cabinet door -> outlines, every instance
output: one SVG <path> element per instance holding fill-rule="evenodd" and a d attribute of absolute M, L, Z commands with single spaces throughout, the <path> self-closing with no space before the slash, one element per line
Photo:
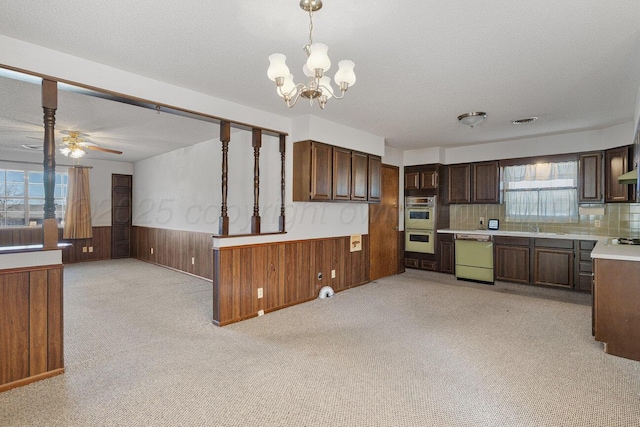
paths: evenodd
<path fill-rule="evenodd" d="M 368 155 L 364 153 L 354 152 L 351 155 L 351 199 L 353 200 L 366 201 L 368 196 Z"/>
<path fill-rule="evenodd" d="M 619 184 L 617 177 L 628 172 L 629 156 L 629 148 L 626 146 L 605 151 L 605 202 L 628 202 L 630 193 L 630 185 L 626 184 Z"/>
<path fill-rule="evenodd" d="M 420 173 L 418 172 L 408 172 L 403 176 L 405 176 L 404 185 L 405 190 L 416 190 L 420 188 Z"/>
<path fill-rule="evenodd" d="M 470 164 L 461 164 L 457 165 L 448 165 L 449 187 L 448 195 L 449 203 L 470 203 L 471 200 L 470 195 Z"/>
<path fill-rule="evenodd" d="M 484 204 L 493 203 L 499 203 L 499 161 L 489 161 L 491 162 L 473 163 L 473 203 L 480 203 Z"/>
<path fill-rule="evenodd" d="M 446 273 L 453 274 L 455 269 L 455 256 L 454 243 L 451 234 L 438 234 L 439 245 L 440 269 L 441 272 Z"/>
<path fill-rule="evenodd" d="M 600 203 L 604 201 L 602 186 L 602 152 L 596 152 L 594 153 L 585 153 L 580 155 L 579 160 L 579 203 Z"/>
<path fill-rule="evenodd" d="M 426 171 L 420 172 L 420 189 L 424 189 L 433 190 L 437 189 L 438 185 L 438 178 L 437 171 L 433 170 L 429 170 L 431 171 Z"/>
<path fill-rule="evenodd" d="M 368 155 L 368 200 L 374 202 L 379 202 L 381 198 L 381 171 L 382 165 L 380 156 Z"/>
<path fill-rule="evenodd" d="M 530 256 L 530 252 L 529 247 L 521 246 L 511 246 L 495 245 L 496 263 L 496 269 L 495 276 L 496 280 L 503 280 L 512 282 L 529 283 L 529 274 L 530 268 L 529 264 Z"/>
<path fill-rule="evenodd" d="M 333 200 L 351 200 L 352 164 L 351 150 L 338 147 L 333 147 Z"/>
<path fill-rule="evenodd" d="M 331 200 L 332 196 L 332 161 L 333 153 L 332 146 L 325 144 L 313 142 L 311 146 L 311 189 L 310 200 Z"/>
<path fill-rule="evenodd" d="M 573 250 L 550 248 L 534 248 L 534 283 L 540 285 L 561 286 L 559 287 L 573 288 L 574 284 L 573 276 L 574 270 L 574 254 Z"/>

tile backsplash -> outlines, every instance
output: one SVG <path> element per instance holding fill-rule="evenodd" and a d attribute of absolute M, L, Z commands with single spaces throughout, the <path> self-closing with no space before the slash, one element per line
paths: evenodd
<path fill-rule="evenodd" d="M 538 224 L 543 232 L 559 232 L 571 234 L 602 235 L 617 237 L 640 237 L 640 203 L 610 203 L 605 205 L 605 215 L 579 215 L 579 223 L 560 223 L 554 224 L 542 223 Z M 450 229 L 478 229 L 480 217 L 485 217 L 485 227 L 488 219 L 500 219 L 500 229 L 514 231 L 533 231 L 529 226 L 536 224 L 505 222 L 505 204 L 451 204 L 450 209 Z M 596 227 L 596 220 L 600 220 L 600 227 Z"/>

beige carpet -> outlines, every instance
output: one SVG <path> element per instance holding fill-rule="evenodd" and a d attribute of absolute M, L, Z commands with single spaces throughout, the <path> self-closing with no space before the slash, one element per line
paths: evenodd
<path fill-rule="evenodd" d="M 590 296 L 565 291 L 502 283 L 491 286 L 457 281 L 450 275 L 413 271 L 336 294 L 333 298 L 313 301 L 223 328 L 211 325 L 211 283 L 132 259 L 68 265 L 65 269 L 65 359 L 67 371 L 64 375 L 0 394 L 0 426 L 503 426 L 640 426 L 640 363 L 606 355 L 591 335 Z"/>

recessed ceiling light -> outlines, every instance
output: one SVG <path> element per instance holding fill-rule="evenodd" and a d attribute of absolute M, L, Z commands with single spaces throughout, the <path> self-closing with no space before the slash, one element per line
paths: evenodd
<path fill-rule="evenodd" d="M 43 146 L 41 143 L 40 145 L 34 144 L 23 144 L 22 147 L 29 150 L 43 150 Z"/>
<path fill-rule="evenodd" d="M 528 124 L 538 120 L 538 117 L 533 116 L 531 117 L 514 120 L 513 119 L 512 124 L 517 125 L 524 124 Z"/>

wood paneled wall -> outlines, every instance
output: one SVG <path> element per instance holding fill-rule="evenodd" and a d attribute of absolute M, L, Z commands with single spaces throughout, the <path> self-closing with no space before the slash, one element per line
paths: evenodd
<path fill-rule="evenodd" d="M 367 235 L 362 235 L 362 251 L 350 252 L 350 237 L 341 237 L 301 241 L 283 242 L 248 246 L 214 249 L 213 306 L 213 323 L 222 326 L 256 316 L 260 310 L 268 312 L 317 298 L 320 289 L 329 284 L 336 292 L 369 282 L 369 239 Z M 262 288 L 263 298 L 258 298 L 258 288 Z M 332 270 L 335 270 L 335 278 L 332 278 Z M 317 276 L 322 273 L 322 280 Z"/>
<path fill-rule="evenodd" d="M 131 249 L 132 257 L 145 261 L 172 268 L 208 279 L 212 279 L 212 234 L 134 226 L 131 234 Z"/>
<path fill-rule="evenodd" d="M 41 379 L 64 373 L 63 346 L 63 280 L 62 265 L 3 270 L 0 272 L 0 392 Z"/>
<path fill-rule="evenodd" d="M 93 238 L 89 239 L 65 240 L 62 239 L 62 229 L 59 229 L 59 242 L 70 243 L 72 246 L 63 249 L 62 253 L 63 259 L 63 263 L 111 259 L 111 226 L 103 226 L 101 227 L 93 227 Z M 42 227 L 22 227 L 20 228 L 6 228 L 0 229 L 0 246 L 14 246 L 38 244 L 42 244 Z M 86 248 L 86 252 L 83 252 L 84 248 Z M 91 253 L 90 248 L 94 249 Z"/>

